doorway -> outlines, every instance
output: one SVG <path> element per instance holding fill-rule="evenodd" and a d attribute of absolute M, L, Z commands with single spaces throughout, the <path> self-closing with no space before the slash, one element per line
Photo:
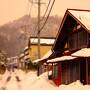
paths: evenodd
<path fill-rule="evenodd" d="M 86 81 L 86 62 L 85 58 L 81 58 L 80 63 L 80 80 L 82 84 L 83 82 L 84 86 L 87 82 Z"/>

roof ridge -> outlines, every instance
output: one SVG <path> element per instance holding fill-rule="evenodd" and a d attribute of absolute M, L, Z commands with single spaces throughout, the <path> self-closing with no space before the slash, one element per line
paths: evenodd
<path fill-rule="evenodd" d="M 80 9 L 72 9 L 68 8 L 67 11 L 69 10 L 78 11 L 83 11 L 90 12 L 90 10 Z"/>

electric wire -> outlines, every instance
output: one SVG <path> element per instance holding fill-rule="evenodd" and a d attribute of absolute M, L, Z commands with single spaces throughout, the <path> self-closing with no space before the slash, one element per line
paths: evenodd
<path fill-rule="evenodd" d="M 52 10 L 53 6 L 55 2 L 55 0 L 53 0 L 53 1 L 48 14 L 46 19 L 43 25 L 40 29 L 38 33 L 36 34 L 36 38 L 37 36 L 43 29 L 46 24 L 47 21 L 49 17 Z M 48 4 L 49 6 L 50 4 L 49 3 L 52 1 L 50 0 Z M 37 27 L 36 25 L 35 29 L 34 33 L 35 32 Z M 35 38 L 34 40 L 31 42 L 34 42 Z M 48 8 L 50 6 L 46 7 Z M 47 10 L 47 9 L 46 9 L 46 10 Z"/>
<path fill-rule="evenodd" d="M 48 10 L 49 6 L 51 2 L 51 0 L 49 0 L 49 2 L 47 6 L 46 10 L 41 20 L 40 21 L 40 22 L 43 21 Z M 34 30 L 34 34 L 37 28 L 38 24 L 37 23 Z"/>
<path fill-rule="evenodd" d="M 37 25 L 33 28 L 35 28 L 34 31 L 35 37 L 37 37 L 37 36 L 43 29 L 46 24 L 52 10 L 53 6 L 55 2 L 55 0 L 53 0 L 52 4 L 50 8 L 50 10 L 49 7 L 51 2 L 51 0 L 49 0 L 47 7 L 42 19 L 41 18 L 40 22 L 43 21 L 48 10 L 49 8 L 49 13 L 48 14 L 45 21 L 44 22 L 43 26 L 40 28 L 39 32 L 36 33 L 38 34 L 35 34 L 38 24 L 35 24 Z M 31 14 L 32 7 L 33 5 L 33 0 L 31 1 L 32 0 L 28 0 L 31 2 L 31 7 L 29 13 L 29 17 Z M 34 40 L 31 42 L 34 42 L 35 38 Z M 30 46 L 31 41 L 29 44 Z M 28 38 L 30 39 L 30 37 Z M 29 41 L 30 41 L 31 40 L 29 40 Z"/>
<path fill-rule="evenodd" d="M 49 0 L 47 7 L 43 16 L 41 20 L 40 21 L 40 22 L 43 21 L 49 8 L 51 1 L 52 0 Z M 34 29 L 34 35 L 36 35 L 35 38 L 36 36 L 37 38 L 37 34 L 35 34 L 37 29 L 38 24 L 37 23 Z M 34 43 L 34 40 L 33 41 Z"/>
<path fill-rule="evenodd" d="M 45 17 L 49 7 L 51 2 L 51 0 L 49 0 L 46 10 L 41 20 L 39 21 L 43 21 L 43 20 Z"/>
<path fill-rule="evenodd" d="M 46 19 L 43 25 L 40 29 L 38 33 L 39 34 L 43 29 L 46 24 L 51 12 L 54 4 L 55 2 L 55 0 L 53 0 L 53 2 L 50 9 Z"/>

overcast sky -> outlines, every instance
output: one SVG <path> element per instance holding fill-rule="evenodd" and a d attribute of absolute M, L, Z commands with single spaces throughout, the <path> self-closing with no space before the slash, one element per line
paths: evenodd
<path fill-rule="evenodd" d="M 29 7 L 32 5 L 27 1 L 29 0 L 0 0 L 0 25 L 7 23 L 7 22 L 12 21 L 21 17 L 27 14 L 28 12 L 29 14 Z M 56 15 L 63 16 L 64 13 L 67 8 L 71 8 L 82 9 L 88 9 L 89 11 L 90 7 L 90 0 L 56 0 L 54 6 L 54 7 L 52 11 L 51 15 Z M 35 5 L 33 5 L 31 13 L 31 16 L 37 16 L 37 12 L 36 14 L 37 10 L 37 6 Z M 47 2 L 46 1 L 49 1 L 47 0 L 40 0 L 43 2 L 46 2 L 46 4 L 46 5 L 42 5 L 41 8 L 42 15 L 43 14 L 45 9 L 47 5 Z"/>

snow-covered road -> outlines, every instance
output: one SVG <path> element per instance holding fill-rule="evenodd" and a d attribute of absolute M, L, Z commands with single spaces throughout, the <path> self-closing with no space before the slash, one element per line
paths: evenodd
<path fill-rule="evenodd" d="M 75 82 L 68 85 L 60 85 L 58 88 L 52 81 L 48 80 L 47 75 L 47 73 L 45 73 L 38 77 L 37 76 L 35 71 L 31 71 L 27 73 L 26 73 L 21 70 L 15 70 L 15 72 L 12 72 L 6 71 L 4 75 L 0 75 L 0 90 L 90 90 L 90 86 L 88 85 L 83 85 L 78 81 Z"/>

